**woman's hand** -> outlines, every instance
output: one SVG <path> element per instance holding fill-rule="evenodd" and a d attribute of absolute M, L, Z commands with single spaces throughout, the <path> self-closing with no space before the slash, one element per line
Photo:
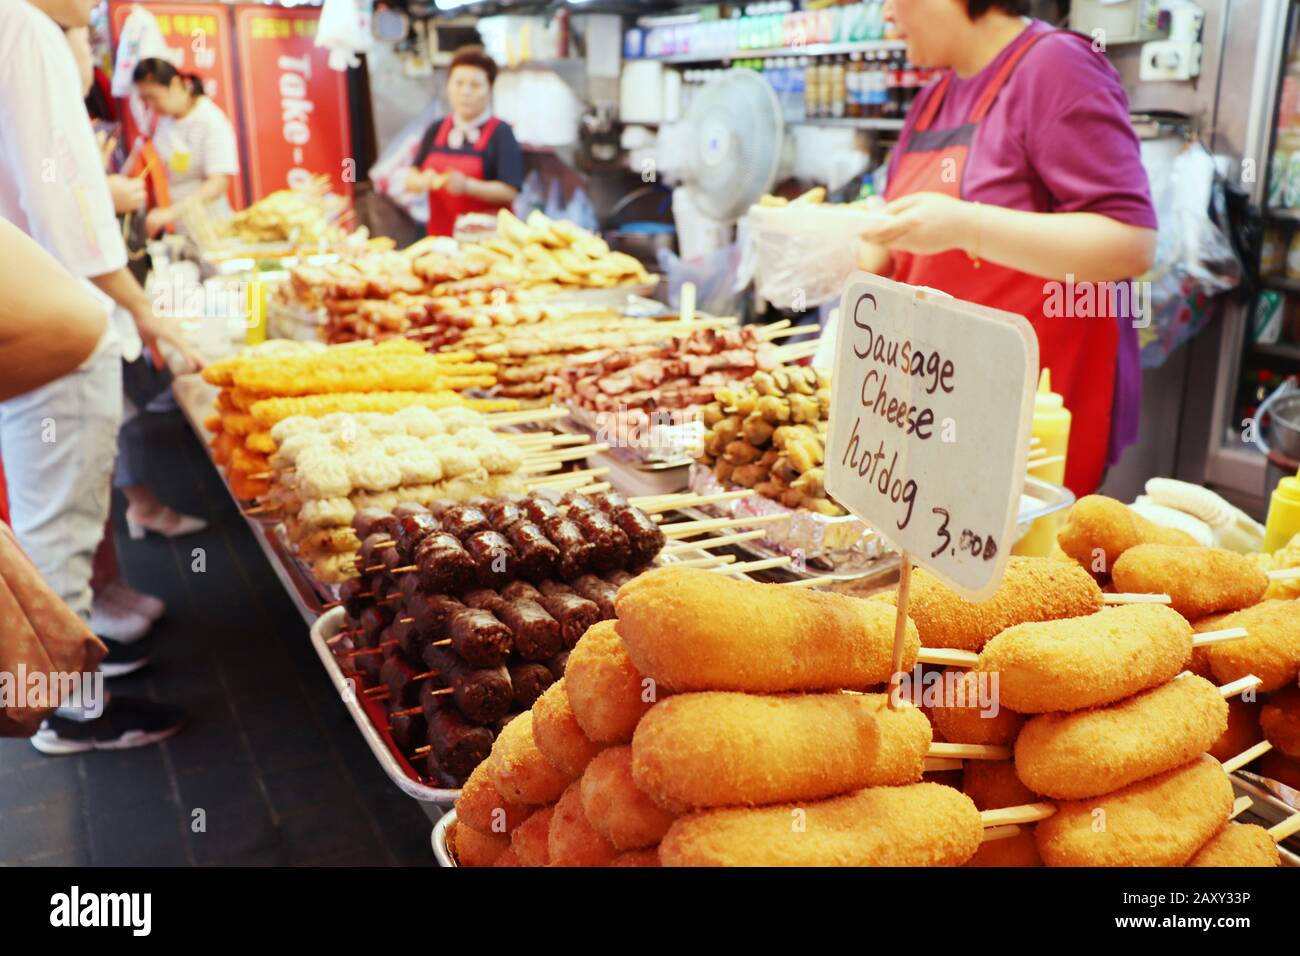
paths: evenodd
<path fill-rule="evenodd" d="M 146 348 L 153 357 L 156 366 L 162 368 L 162 355 L 158 350 L 158 343 L 166 342 L 178 351 L 188 366 L 190 371 L 201 371 L 205 364 L 201 356 L 186 340 L 177 322 L 170 317 L 156 314 L 151 307 L 136 309 L 133 316 L 139 334 Z"/>
<path fill-rule="evenodd" d="M 879 220 L 862 231 L 860 237 L 867 242 L 918 255 L 929 255 L 959 249 L 972 253 L 976 240 L 978 205 L 939 193 L 923 192 L 904 196 L 885 205 L 879 212 Z"/>
<path fill-rule="evenodd" d="M 175 221 L 176 215 L 173 209 L 155 208 L 147 213 L 145 221 L 146 232 L 149 237 L 157 237 L 169 225 Z"/>
<path fill-rule="evenodd" d="M 147 191 L 143 182 L 136 178 L 118 174 L 111 174 L 107 177 L 114 204 L 115 212 L 119 214 L 138 211 L 144 207 L 147 197 Z"/>
<path fill-rule="evenodd" d="M 465 174 L 456 169 L 452 169 L 445 172 L 446 179 L 443 187 L 450 193 L 454 195 L 461 195 L 466 193 L 470 179 Z"/>

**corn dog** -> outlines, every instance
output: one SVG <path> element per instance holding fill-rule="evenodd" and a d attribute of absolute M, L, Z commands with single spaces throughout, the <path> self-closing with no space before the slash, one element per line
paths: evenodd
<path fill-rule="evenodd" d="M 528 867 L 543 867 L 549 865 L 549 829 L 556 806 L 552 805 L 539 809 L 513 831 L 511 835 L 511 845 L 521 866 Z"/>
<path fill-rule="evenodd" d="M 986 694 L 998 708 L 994 714 L 991 707 L 982 707 L 979 691 L 980 674 L 967 670 L 956 677 L 955 697 L 929 709 L 929 716 L 943 740 L 947 742 L 990 745 L 1006 745 L 1014 741 L 1024 722 L 1023 716 L 997 703 L 995 694 Z M 984 681 L 991 683 L 986 674 Z"/>
<path fill-rule="evenodd" d="M 565 678 L 561 679 L 550 686 L 534 703 L 532 710 L 534 741 L 546 760 L 562 772 L 576 777 L 581 774 L 594 756 L 601 751 L 603 745 L 592 742 L 583 732 L 572 711 L 565 686 Z"/>
<path fill-rule="evenodd" d="M 531 712 L 524 712 L 509 722 L 498 736 L 487 762 L 489 777 L 499 793 L 509 802 L 521 804 L 547 804 L 557 800 L 572 778 L 550 764 L 534 743 Z"/>
<path fill-rule="evenodd" d="M 507 847 L 497 858 L 492 865 L 495 867 L 517 867 L 522 866 L 513 847 Z"/>
<path fill-rule="evenodd" d="M 1211 667 L 1217 681 L 1227 683 L 1253 673 L 1263 681 L 1257 690 L 1265 693 L 1274 691 L 1295 683 L 1300 665 L 1300 600 L 1268 600 L 1254 606 L 1231 614 L 1217 615 L 1197 621 L 1194 626 L 1198 632 L 1237 627 L 1247 628 L 1248 636 L 1240 640 L 1211 645 L 1207 648 Z"/>
<path fill-rule="evenodd" d="M 1266 829 L 1258 825 L 1229 822 L 1198 851 L 1186 865 L 1190 867 L 1276 867 L 1281 864 L 1276 843 Z"/>
<path fill-rule="evenodd" d="M 1115 702 L 1145 689 L 1165 683 L 1181 671 L 1191 655 L 1192 629 L 1179 614 L 1166 606 L 1137 604 L 1112 607 L 1086 617 L 1014 626 L 991 640 L 982 651 L 975 670 L 999 674 L 1000 704 L 1023 714 L 1073 710 Z"/>
<path fill-rule="evenodd" d="M 591 741 L 604 744 L 628 742 L 641 716 L 655 703 L 657 688 L 632 664 L 612 621 L 603 621 L 591 626 L 570 653 L 565 672 L 566 693 L 576 722 Z"/>
<path fill-rule="evenodd" d="M 1058 530 L 1057 539 L 1062 551 L 1096 576 L 1102 577 L 1109 574 L 1119 556 L 1136 545 L 1147 543 L 1175 545 L 1196 545 L 1196 540 L 1185 532 L 1163 528 L 1144 518 L 1117 500 L 1099 495 L 1089 495 L 1078 500 L 1069 512 L 1065 524 Z"/>
<path fill-rule="evenodd" d="M 487 761 L 477 766 L 467 779 L 456 802 L 457 817 L 460 824 L 484 834 L 497 835 L 507 835 L 532 814 L 535 808 L 508 802 L 497 790 L 488 773 Z"/>
<path fill-rule="evenodd" d="M 983 830 L 978 811 L 966 795 L 938 784 L 920 783 L 907 786 L 866 788 L 847 795 L 802 805 L 789 804 L 757 808 L 732 808 L 701 811 L 676 820 L 660 844 L 660 859 L 664 866 L 958 866 L 972 856 L 982 840 Z"/>
<path fill-rule="evenodd" d="M 634 783 L 632 768 L 632 747 L 624 745 L 608 748 L 591 761 L 584 773 L 581 782 L 581 795 L 584 812 L 591 825 L 620 852 L 657 846 L 673 819 L 673 815 L 659 806 Z"/>
<path fill-rule="evenodd" d="M 583 809 L 579 781 L 574 781 L 564 792 L 557 803 L 551 820 L 548 838 L 549 866 L 572 867 L 598 867 L 607 865 L 615 855 L 615 848 L 591 826 Z"/>
<path fill-rule="evenodd" d="M 885 602 L 860 600 L 837 594 L 760 584 L 719 575 L 706 570 L 659 568 L 638 576 L 620 588 L 616 604 L 618 632 L 634 665 L 643 673 L 671 691 L 724 690 L 764 693 L 870 687 L 890 679 L 895 613 Z M 908 621 L 902 670 L 912 670 L 921 643 L 914 624 Z"/>
<path fill-rule="evenodd" d="M 981 811 L 1034 803 L 1042 798 L 1028 789 L 1017 776 L 1012 761 L 973 760 L 965 762 L 962 772 L 962 791 L 967 794 Z M 1040 867 L 1044 865 L 1038 852 L 1032 825 L 1021 825 L 1020 832 L 1011 837 L 983 842 L 973 857 L 965 865 L 972 868 L 1012 867 Z"/>
<path fill-rule="evenodd" d="M 1243 701 L 1239 695 L 1227 700 L 1228 707 L 1227 729 L 1207 752 L 1216 759 L 1223 761 L 1242 753 L 1263 739 L 1259 717 L 1261 706 L 1257 701 Z"/>
<path fill-rule="evenodd" d="M 1081 616 L 1094 613 L 1103 607 L 1103 595 L 1095 580 L 1083 569 L 1074 563 L 1055 559 L 1012 556 L 1004 577 L 994 596 L 980 603 L 966 601 L 928 572 L 918 569 L 912 573 L 907 615 L 915 622 L 922 646 L 980 651 L 986 642 L 1001 631 L 1016 624 Z"/>
<path fill-rule="evenodd" d="M 619 854 L 612 859 L 608 865 L 612 867 L 661 867 L 657 846 L 647 849 L 623 852 Z"/>
<path fill-rule="evenodd" d="M 1027 721 L 1015 743 L 1015 771 L 1027 787 L 1046 796 L 1063 799 L 1078 799 L 1110 793 L 1137 781 L 1183 765 L 1211 747 L 1227 728 L 1228 705 L 1211 682 L 1187 673 L 1167 683 L 1108 706 L 1076 712 L 1043 714 Z"/>
<path fill-rule="evenodd" d="M 1182 866 L 1226 823 L 1233 805 L 1232 785 L 1221 764 L 1205 754 L 1183 766 L 1170 770 L 1101 797 L 1061 802 L 1055 815 L 1038 823 L 1035 832 L 1040 854 L 1049 866 Z"/>
<path fill-rule="evenodd" d="M 1275 693 L 1262 705 L 1259 718 L 1260 728 L 1264 736 L 1277 751 L 1293 759 L 1300 759 L 1300 688 L 1292 686 Z"/>
<path fill-rule="evenodd" d="M 637 727 L 632 744 L 632 774 L 637 786 L 664 807 L 679 813 L 691 808 L 739 805 L 751 806 L 797 800 L 815 800 L 868 786 L 881 740 L 873 702 L 862 696 L 832 693 L 776 697 L 724 692 L 702 692 L 672 696 L 650 710 Z M 924 747 L 918 759 L 924 762 Z"/>
<path fill-rule="evenodd" d="M 462 825 L 458 822 L 450 829 L 449 840 L 453 855 L 459 866 L 470 868 L 479 867 L 490 867 L 510 845 L 509 839 L 502 835 L 481 833 L 467 826 Z"/>
<path fill-rule="evenodd" d="M 1213 613 L 1238 610 L 1258 603 L 1269 586 L 1268 576 L 1245 556 L 1222 549 L 1151 544 L 1140 544 L 1125 551 L 1112 567 L 1112 580 L 1117 590 L 1135 593 L 1166 593 L 1170 595 L 1172 608 L 1191 621 Z"/>

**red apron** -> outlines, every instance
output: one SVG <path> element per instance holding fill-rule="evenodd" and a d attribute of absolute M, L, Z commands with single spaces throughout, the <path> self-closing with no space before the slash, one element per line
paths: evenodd
<path fill-rule="evenodd" d="M 1100 483 L 1107 459 L 1119 336 L 1115 318 L 1048 317 L 1044 307 L 1054 282 L 987 261 L 976 264 L 960 249 L 933 255 L 919 255 L 894 251 L 894 280 L 937 289 L 961 299 L 1026 316 L 1038 335 L 1041 368 L 1050 368 L 1053 389 L 1060 393 L 1073 416 L 1064 483 L 1079 496 L 1094 491 Z M 919 192 L 936 192 L 962 199 L 963 176 L 976 131 L 1022 57 L 1045 33 L 1022 44 L 1006 61 L 976 103 L 966 123 L 948 129 L 931 129 L 953 75 L 950 70 L 917 106 L 921 112 L 910 136 L 896 148 L 902 152 L 885 194 L 888 200 Z"/>
<path fill-rule="evenodd" d="M 421 169 L 441 172 L 456 170 L 468 177 L 479 179 L 484 177 L 484 154 L 494 132 L 500 121 L 495 117 L 489 118 L 481 127 L 472 152 L 467 153 L 447 151 L 447 140 L 453 124 L 450 114 L 440 124 L 432 150 L 423 162 Z M 429 193 L 429 217 L 427 227 L 427 235 L 452 235 L 455 222 L 460 215 L 475 212 L 495 213 L 501 207 L 466 195 L 455 195 L 445 190 L 434 190 Z"/>

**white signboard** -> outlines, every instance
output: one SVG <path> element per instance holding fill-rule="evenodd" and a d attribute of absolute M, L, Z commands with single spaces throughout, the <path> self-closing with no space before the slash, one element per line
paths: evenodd
<path fill-rule="evenodd" d="M 865 273 L 852 275 L 840 305 L 825 467 L 825 487 L 837 501 L 888 537 L 918 565 L 927 568 L 969 600 L 984 600 L 997 589 L 1010 554 L 1027 463 L 1038 360 L 1037 337 L 1024 317 L 958 301 L 940 292 L 908 286 Z"/>

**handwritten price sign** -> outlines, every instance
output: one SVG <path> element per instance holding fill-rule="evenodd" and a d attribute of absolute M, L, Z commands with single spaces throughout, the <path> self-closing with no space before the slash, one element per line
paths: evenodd
<path fill-rule="evenodd" d="M 996 590 L 1011 550 L 1028 455 L 1038 357 L 1037 339 L 1025 318 L 963 302 L 942 294 L 859 273 L 852 277 L 842 299 L 836 346 L 832 402 L 826 453 L 826 487 L 836 500 L 881 531 L 913 559 L 970 600 L 983 600 Z"/>

